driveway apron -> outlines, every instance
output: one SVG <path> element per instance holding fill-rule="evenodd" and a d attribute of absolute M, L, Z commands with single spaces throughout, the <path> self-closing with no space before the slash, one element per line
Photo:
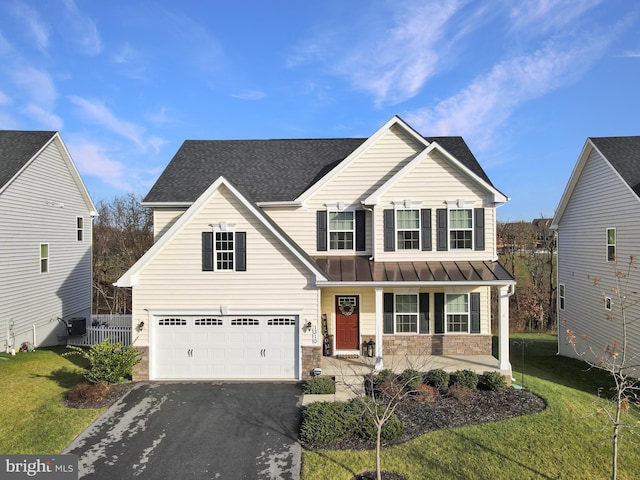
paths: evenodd
<path fill-rule="evenodd" d="M 300 447 L 297 441 L 301 412 L 297 405 L 301 394 L 300 386 L 293 383 L 233 383 L 191 382 L 187 383 L 143 383 L 136 386 L 70 444 L 64 452 L 79 455 L 79 478 L 96 480 L 131 479 L 298 479 L 300 467 Z"/>

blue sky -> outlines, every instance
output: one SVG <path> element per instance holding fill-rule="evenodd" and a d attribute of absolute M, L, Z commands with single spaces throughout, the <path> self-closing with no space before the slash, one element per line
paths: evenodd
<path fill-rule="evenodd" d="M 59 130 L 95 202 L 131 191 L 144 196 L 185 139 L 215 139 L 368 137 L 396 113 L 425 136 L 462 135 L 498 189 L 512 199 L 497 211 L 501 221 L 551 216 L 587 137 L 640 135 L 640 4 L 630 0 L 343 1 L 158 1 L 4 0 L 0 5 L 0 129 Z"/>

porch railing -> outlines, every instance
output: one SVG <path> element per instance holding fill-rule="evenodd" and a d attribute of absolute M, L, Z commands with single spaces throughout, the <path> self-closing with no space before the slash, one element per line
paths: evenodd
<path fill-rule="evenodd" d="M 120 342 L 124 345 L 131 345 L 132 338 L 131 315 L 93 315 L 91 325 L 87 325 L 85 334 L 81 336 L 71 336 L 67 338 L 67 345 L 82 346 L 91 346 L 108 338 L 110 339 L 111 343 L 116 343 Z"/>

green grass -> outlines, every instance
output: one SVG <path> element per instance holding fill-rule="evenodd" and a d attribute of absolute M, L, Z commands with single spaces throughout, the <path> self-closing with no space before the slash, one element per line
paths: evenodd
<path fill-rule="evenodd" d="M 596 391 L 599 386 L 611 385 L 608 377 L 601 372 L 585 370 L 585 363 L 556 356 L 556 337 L 551 335 L 525 334 L 514 336 L 513 340 L 525 342 L 524 382 L 527 388 L 544 398 L 548 406 L 544 412 L 495 423 L 453 429 L 429 433 L 403 444 L 383 450 L 382 464 L 384 469 L 395 471 L 411 479 L 600 479 L 610 477 L 611 427 L 603 416 L 595 414 Z M 375 469 L 374 451 L 304 451 L 303 456 L 302 480 L 331 479 L 348 480 L 357 473 Z M 640 468 L 640 447 L 636 438 L 625 436 L 621 439 L 618 479 L 636 479 Z M 512 365 L 517 382 L 521 380 L 522 359 L 520 348 L 512 347 Z M 640 417 L 636 415 L 628 420 L 637 421 Z"/>
<path fill-rule="evenodd" d="M 103 410 L 88 409 L 84 410 L 66 408 L 63 403 L 66 393 L 75 385 L 83 380 L 78 358 L 65 358 L 60 355 L 66 351 L 64 347 L 36 349 L 34 353 L 19 353 L 14 356 L 1 354 L 0 365 L 0 439 L 0 454 L 53 454 L 58 453 L 95 419 Z"/>

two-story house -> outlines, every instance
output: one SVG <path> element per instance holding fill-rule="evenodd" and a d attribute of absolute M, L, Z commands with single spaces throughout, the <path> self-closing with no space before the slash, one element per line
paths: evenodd
<path fill-rule="evenodd" d="M 498 292 L 499 330 L 499 368 L 506 376 L 511 374 L 508 351 L 508 298 L 516 282 L 496 261 L 496 207 L 508 200 L 491 182 L 461 137 L 424 138 L 397 116 L 368 138 L 211 141 L 185 141 L 142 203 L 154 211 L 155 244 L 116 284 L 133 288 L 133 321 L 137 345 L 145 354 L 136 378 L 307 378 L 325 355 L 358 356 L 368 345 L 382 366 L 385 355 L 492 355 L 491 317 L 492 289 Z"/>
<path fill-rule="evenodd" d="M 66 337 L 71 319 L 77 318 L 90 322 L 92 298 L 92 218 L 98 213 L 59 134 L 51 131 L 0 131 L 0 336 L 4 341 L 4 350 L 17 349 L 25 342 L 40 346 L 58 344 L 60 337 Z"/>
<path fill-rule="evenodd" d="M 580 154 L 561 199 L 551 226 L 557 233 L 558 271 L 558 350 L 560 354 L 572 357 L 586 357 L 593 362 L 604 356 L 606 349 L 621 348 L 625 340 L 622 324 L 623 295 L 626 320 L 626 355 L 636 365 L 640 350 L 640 324 L 637 320 L 640 310 L 638 294 L 640 290 L 640 275 L 634 266 L 629 270 L 631 257 L 636 264 L 640 250 L 640 136 L 588 138 Z M 568 341 L 566 330 L 571 330 L 576 338 L 575 348 Z M 618 276 L 617 271 L 630 274 L 626 277 Z"/>

